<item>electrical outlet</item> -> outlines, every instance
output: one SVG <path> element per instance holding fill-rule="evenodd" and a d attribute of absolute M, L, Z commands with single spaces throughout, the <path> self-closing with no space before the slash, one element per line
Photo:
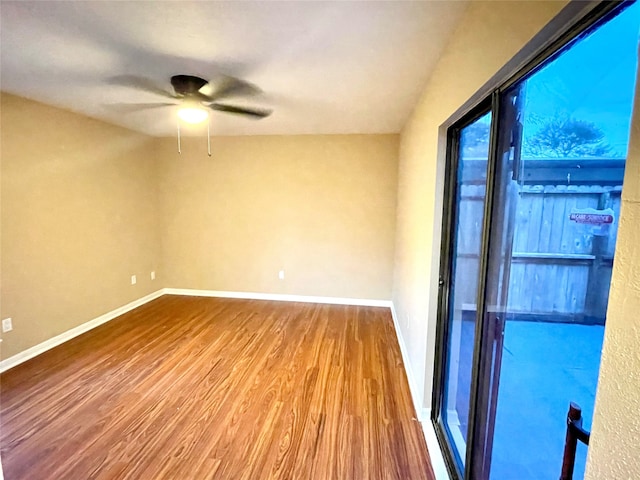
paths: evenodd
<path fill-rule="evenodd" d="M 12 318 L 7 318 L 2 320 L 2 328 L 3 334 L 12 330 Z"/>
<path fill-rule="evenodd" d="M 155 271 L 151 271 L 150 276 L 151 280 L 155 280 L 156 279 L 156 275 Z"/>
<path fill-rule="evenodd" d="M 285 272 L 284 270 L 280 270 L 278 276 L 279 279 L 282 280 L 285 278 Z"/>
<path fill-rule="evenodd" d="M 132 275 L 131 278 L 131 285 L 135 285 L 137 283 L 137 279 L 136 275 Z"/>

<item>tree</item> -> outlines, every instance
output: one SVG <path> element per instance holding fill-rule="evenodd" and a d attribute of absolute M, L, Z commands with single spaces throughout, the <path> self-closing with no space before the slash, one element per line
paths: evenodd
<path fill-rule="evenodd" d="M 564 115 L 557 115 L 547 120 L 537 132 L 523 141 L 523 153 L 528 156 L 554 158 L 601 157 L 611 153 L 612 148 L 605 140 L 605 134 L 595 123 L 577 119 Z"/>

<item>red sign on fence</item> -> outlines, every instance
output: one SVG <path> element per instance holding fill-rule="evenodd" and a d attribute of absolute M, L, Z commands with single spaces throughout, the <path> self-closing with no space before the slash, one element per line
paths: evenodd
<path fill-rule="evenodd" d="M 613 224 L 613 216 L 609 214 L 578 213 L 570 213 L 570 220 L 582 224 L 600 225 L 607 224 Z"/>

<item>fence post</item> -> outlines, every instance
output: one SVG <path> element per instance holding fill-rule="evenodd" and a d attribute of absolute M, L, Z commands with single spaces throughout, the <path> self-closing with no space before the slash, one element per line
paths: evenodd
<path fill-rule="evenodd" d="M 590 268 L 585 299 L 585 305 L 584 320 L 589 324 L 604 324 L 608 300 L 609 280 L 607 276 L 603 274 L 604 261 L 603 258 L 607 251 L 607 246 L 612 233 L 610 229 L 608 236 L 598 236 L 594 235 L 592 239 L 592 253 L 595 257 Z M 610 193 L 606 192 L 601 194 L 598 203 L 598 210 L 603 210 L 611 207 L 612 203 Z"/>

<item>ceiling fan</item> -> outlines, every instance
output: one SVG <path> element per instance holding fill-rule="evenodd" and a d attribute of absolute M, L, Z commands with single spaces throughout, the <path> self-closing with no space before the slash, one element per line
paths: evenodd
<path fill-rule="evenodd" d="M 129 112 L 152 108 L 171 106 L 179 106 L 178 115 L 181 119 L 189 123 L 199 123 L 207 119 L 211 110 L 242 115 L 256 119 L 265 118 L 272 113 L 272 109 L 234 105 L 223 99 L 243 95 L 255 95 L 263 92 L 256 86 L 243 80 L 225 75 L 216 77 L 211 82 L 197 76 L 180 74 L 172 76 L 170 80 L 174 93 L 158 86 L 148 78 L 126 75 L 112 78 L 112 83 L 134 88 L 171 99 L 172 102 L 143 103 L 139 104 L 118 104 L 119 110 Z"/>
<path fill-rule="evenodd" d="M 221 102 L 225 98 L 243 95 L 255 95 L 263 92 L 256 86 L 243 80 L 229 76 L 219 76 L 212 80 L 208 81 L 197 76 L 180 74 L 172 76 L 170 80 L 174 93 L 160 87 L 147 78 L 127 75 L 111 78 L 112 83 L 134 88 L 161 96 L 173 100 L 169 102 L 144 103 L 132 104 L 121 104 L 115 105 L 120 111 L 129 112 L 160 107 L 179 106 L 178 117 L 185 122 L 194 124 L 203 122 L 208 119 L 210 110 L 236 114 L 256 119 L 264 118 L 272 114 L 272 109 L 234 105 L 227 101 Z M 207 123 L 207 152 L 211 157 L 211 144 L 210 123 Z M 178 153 L 181 153 L 180 121 L 177 126 Z"/>

